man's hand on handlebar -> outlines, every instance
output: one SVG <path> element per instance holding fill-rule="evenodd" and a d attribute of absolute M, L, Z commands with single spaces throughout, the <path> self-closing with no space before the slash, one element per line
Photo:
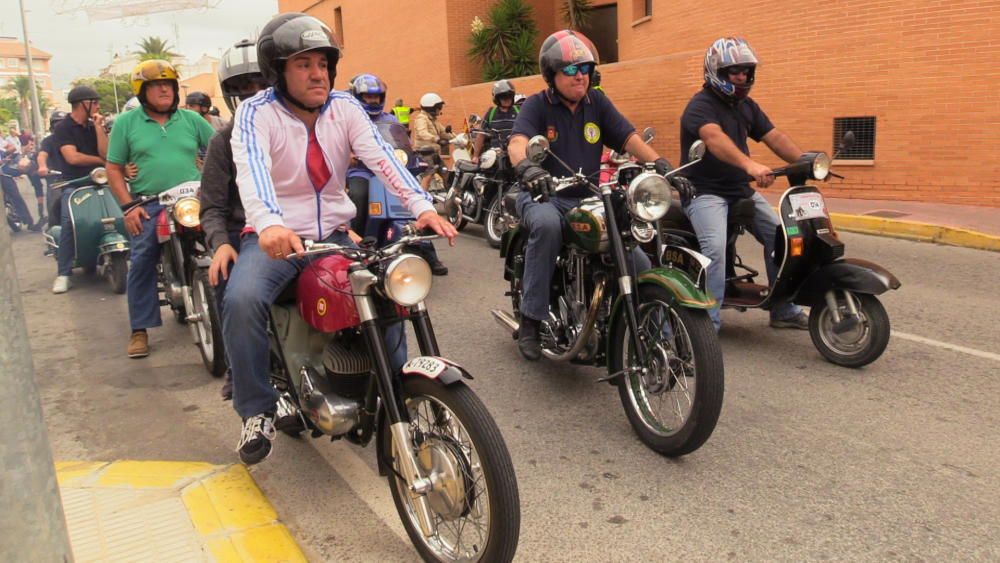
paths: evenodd
<path fill-rule="evenodd" d="M 454 241 L 458 234 L 458 232 L 453 225 L 432 210 L 429 210 L 422 213 L 417 219 L 415 223 L 415 229 L 419 232 L 425 229 L 429 228 L 439 235 L 448 239 L 451 246 L 454 246 Z"/>
<path fill-rule="evenodd" d="M 752 161 L 748 164 L 744 171 L 753 178 L 759 188 L 766 188 L 776 181 L 771 168 L 756 162 Z"/>
<path fill-rule="evenodd" d="M 291 230 L 281 225 L 272 225 L 259 234 L 259 239 L 258 243 L 261 249 L 269 256 L 275 259 L 285 259 L 289 254 L 294 253 L 298 254 L 305 252 L 301 238 Z"/>
<path fill-rule="evenodd" d="M 526 159 L 520 162 L 515 168 L 517 174 L 526 188 L 530 191 L 532 197 L 540 197 L 540 201 L 547 201 L 550 194 L 554 187 L 552 178 L 548 171 Z"/>

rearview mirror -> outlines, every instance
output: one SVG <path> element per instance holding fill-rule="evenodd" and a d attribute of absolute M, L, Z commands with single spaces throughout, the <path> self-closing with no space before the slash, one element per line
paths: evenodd
<path fill-rule="evenodd" d="M 549 142 L 546 137 L 540 135 L 536 135 L 529 140 L 527 145 L 526 152 L 527 158 L 531 161 L 537 164 L 542 162 L 545 158 L 549 149 Z"/>
<path fill-rule="evenodd" d="M 471 127 L 475 127 L 479 125 L 480 119 L 476 114 L 470 114 L 468 118 L 468 122 Z"/>
<path fill-rule="evenodd" d="M 700 140 L 696 140 L 690 147 L 688 153 L 688 162 L 695 162 L 701 160 L 704 156 L 706 149 L 704 142 Z"/>
<path fill-rule="evenodd" d="M 648 127 L 643 130 L 642 137 L 644 142 L 648 143 L 654 138 L 655 134 L 655 129 L 652 127 Z"/>
<path fill-rule="evenodd" d="M 847 131 L 844 135 L 841 141 L 838 151 L 850 150 L 854 146 L 856 139 L 853 131 Z"/>

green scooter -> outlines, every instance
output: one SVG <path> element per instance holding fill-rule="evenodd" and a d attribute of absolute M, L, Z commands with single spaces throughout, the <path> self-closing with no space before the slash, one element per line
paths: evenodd
<path fill-rule="evenodd" d="M 60 213 L 68 213 L 74 230 L 75 249 L 74 266 L 107 278 L 114 293 L 121 294 L 126 291 L 130 245 L 125 229 L 123 214 L 107 183 L 106 170 L 102 167 L 93 170 L 89 175 L 53 185 L 52 189 L 72 190 L 67 209 L 62 209 Z M 45 241 L 52 256 L 57 257 L 62 226 L 54 225 L 44 232 Z"/>

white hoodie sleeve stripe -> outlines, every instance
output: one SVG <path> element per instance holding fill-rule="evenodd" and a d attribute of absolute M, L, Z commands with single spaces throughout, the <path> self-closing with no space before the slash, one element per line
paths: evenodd
<path fill-rule="evenodd" d="M 274 100 L 269 88 L 239 105 L 235 118 L 238 126 L 234 128 L 232 139 L 233 158 L 237 172 L 237 183 L 246 213 L 247 223 L 259 233 L 271 225 L 283 225 L 282 212 L 277 203 L 273 181 L 269 172 L 271 168 L 270 142 L 267 124 L 267 104 Z"/>

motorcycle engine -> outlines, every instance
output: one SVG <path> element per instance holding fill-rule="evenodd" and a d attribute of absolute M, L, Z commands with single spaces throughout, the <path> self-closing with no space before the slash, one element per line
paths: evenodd
<path fill-rule="evenodd" d="M 358 399 L 363 398 L 367 390 L 368 381 L 372 368 L 372 363 L 364 337 L 359 333 L 352 331 L 345 331 L 330 340 L 324 352 L 323 363 L 328 381 L 333 392 L 345 398 Z"/>

